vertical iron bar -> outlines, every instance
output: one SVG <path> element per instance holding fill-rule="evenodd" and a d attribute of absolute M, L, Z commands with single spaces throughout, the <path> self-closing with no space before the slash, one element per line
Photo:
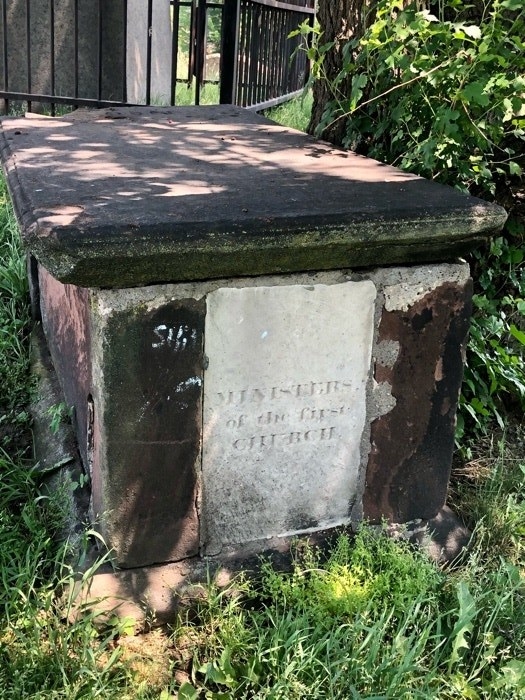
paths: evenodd
<path fill-rule="evenodd" d="M 281 29 L 280 25 L 281 15 L 279 9 L 275 9 L 275 46 L 273 59 L 274 67 L 274 76 L 271 93 L 270 97 L 275 97 L 278 92 L 278 88 L 280 77 L 280 51 Z"/>
<path fill-rule="evenodd" d="M 253 4 L 252 9 L 251 38 L 250 41 L 250 65 L 249 88 L 247 106 L 249 106 L 254 102 L 255 94 L 255 90 L 257 83 L 258 53 L 257 38 L 259 18 L 260 6 Z"/>
<path fill-rule="evenodd" d="M 267 77 L 268 55 L 268 23 L 269 17 L 268 8 L 265 8 L 264 19 L 262 26 L 261 49 L 260 55 L 261 67 L 261 82 L 259 96 L 260 94 L 260 101 L 264 100 L 266 95 Z"/>
<path fill-rule="evenodd" d="M 254 6 L 252 30 L 252 37 L 251 58 L 252 64 L 249 105 L 255 104 L 257 97 L 257 92 L 259 76 L 259 37 L 261 18 L 261 6 Z"/>
<path fill-rule="evenodd" d="M 263 100 L 268 99 L 268 92 L 270 76 L 270 70 L 272 54 L 271 35 L 271 8 L 267 8 L 267 11 L 265 27 L 264 50 L 264 63 L 265 67 L 264 78 Z"/>
<path fill-rule="evenodd" d="M 267 100 L 269 67 L 271 58 L 269 36 L 270 38 L 270 21 L 271 17 L 270 8 L 266 8 L 266 15 L 264 25 L 263 46 L 262 59 L 264 68 L 263 79 L 263 83 L 261 93 L 261 100 Z"/>
<path fill-rule="evenodd" d="M 300 36 L 297 36 L 293 41 L 293 50 L 295 53 L 294 63 L 293 64 L 295 68 L 296 80 L 297 89 L 301 89 L 304 84 L 304 77 L 306 68 L 304 61 L 305 56 L 304 51 L 301 50 L 300 45 Z M 305 15 L 301 21 L 305 21 L 308 19 Z"/>
<path fill-rule="evenodd" d="M 273 89 L 273 97 L 280 93 L 281 87 L 281 78 L 282 70 L 281 72 L 282 32 L 282 13 L 277 8 L 276 13 L 276 33 L 277 37 L 276 44 L 276 50 L 274 58 L 276 66 L 276 74 Z"/>
<path fill-rule="evenodd" d="M 247 43 L 248 21 L 248 16 L 249 8 L 247 0 L 241 0 L 241 18 L 240 41 L 240 50 L 239 50 L 241 62 L 239 68 L 239 75 L 240 75 L 235 104 L 241 106 L 243 103 L 243 98 L 245 86 L 246 74 L 248 63 Z"/>
<path fill-rule="evenodd" d="M 127 103 L 127 31 L 128 13 L 127 0 L 123 0 L 123 5 L 122 9 L 123 13 L 122 17 L 123 27 L 123 37 L 122 68 L 122 101 Z"/>
<path fill-rule="evenodd" d="M 285 20 L 285 15 L 284 11 L 280 11 L 280 41 L 279 64 L 280 73 L 279 76 L 279 94 L 284 94 L 285 86 L 285 65 L 286 57 L 285 53 L 286 51 L 284 33 L 286 29 Z"/>
<path fill-rule="evenodd" d="M 240 0 L 225 0 L 222 11 L 221 30 L 220 65 L 220 104 L 234 104 L 236 100 L 238 77 L 240 26 L 239 22 L 240 6 Z"/>
<path fill-rule="evenodd" d="M 194 53 L 195 31 L 195 0 L 192 0 L 190 6 L 190 32 L 188 48 L 188 85 L 190 85 L 192 81 L 194 73 Z"/>
<path fill-rule="evenodd" d="M 54 0 L 50 0 L 50 89 L 51 95 L 55 97 L 55 11 Z M 55 116 L 55 103 L 51 103 L 51 116 Z"/>
<path fill-rule="evenodd" d="M 98 100 L 102 100 L 102 84 L 103 72 L 102 61 L 103 57 L 102 40 L 102 5 L 101 7 L 102 0 L 98 0 L 98 54 L 97 58 L 98 64 L 98 85 L 97 92 Z"/>
<path fill-rule="evenodd" d="M 276 61 L 274 60 L 275 52 L 275 44 L 276 26 L 275 28 L 276 13 L 275 8 L 269 8 L 269 25 L 271 29 L 271 45 L 273 49 L 271 55 L 271 60 L 269 66 L 269 73 L 266 94 L 265 98 L 270 100 L 273 96 L 273 87 L 275 83 L 276 67 Z"/>
<path fill-rule="evenodd" d="M 301 54 L 296 51 L 297 37 L 288 40 L 290 58 L 289 61 L 289 68 L 291 76 L 291 90 L 294 91 L 300 89 L 300 74 Z M 292 27 L 292 23 L 293 17 L 291 17 L 289 21 L 289 28 Z M 290 28 L 288 35 L 291 30 Z"/>
<path fill-rule="evenodd" d="M 237 99 L 237 105 L 244 107 L 246 104 L 245 96 L 248 77 L 248 71 L 250 67 L 250 3 L 246 0 L 242 0 L 243 13 L 242 42 L 242 57 L 243 63 L 242 68 L 242 72 Z"/>
<path fill-rule="evenodd" d="M 305 52 L 301 48 L 301 37 L 297 36 L 294 40 L 294 51 L 296 52 L 295 57 L 294 65 L 296 66 L 297 84 L 297 89 L 301 89 L 305 84 L 306 67 L 305 60 Z M 308 20 L 308 16 L 306 14 L 302 19 L 303 23 Z"/>
<path fill-rule="evenodd" d="M 4 90 L 9 92 L 8 60 L 8 52 L 7 29 L 7 0 L 2 0 L 2 8 L 3 30 L 3 66 Z M 5 111 L 6 115 L 9 111 L 9 99 L 4 100 Z"/>
<path fill-rule="evenodd" d="M 257 85 L 255 98 L 257 102 L 260 102 L 264 83 L 264 60 L 263 56 L 264 48 L 264 32 L 265 22 L 267 18 L 267 9 L 265 6 L 261 6 L 259 14 L 259 18 L 257 34 L 258 39 L 257 40 L 258 47 L 257 52 Z"/>
<path fill-rule="evenodd" d="M 292 92 L 292 73 L 290 59 L 290 49 L 289 51 L 290 41 L 287 37 L 291 30 L 290 25 L 291 16 L 287 13 L 285 13 L 284 18 L 285 22 L 284 33 L 284 43 L 283 41 L 284 49 L 284 88 L 286 92 Z"/>
<path fill-rule="evenodd" d="M 74 5 L 74 97 L 78 99 L 79 89 L 79 25 L 78 4 L 78 0 L 75 0 Z"/>
<path fill-rule="evenodd" d="M 204 88 L 206 78 L 207 58 L 208 36 L 209 11 L 207 0 L 203 5 L 203 15 L 201 43 L 201 59 L 202 61 L 200 75 L 201 73 L 201 84 Z"/>
<path fill-rule="evenodd" d="M 152 19 L 152 7 L 153 3 L 152 0 L 148 0 L 147 15 L 147 29 L 148 33 L 147 38 L 146 72 L 146 104 L 151 105 L 151 83 L 152 61 L 152 36 L 153 32 Z"/>
<path fill-rule="evenodd" d="M 248 2 L 245 3 L 246 9 L 246 23 L 245 46 L 245 70 L 243 83 L 242 87 L 243 91 L 242 96 L 241 106 L 246 107 L 249 89 L 249 83 L 251 67 L 251 40 L 253 16 L 253 6 Z"/>
<path fill-rule="evenodd" d="M 201 34 L 202 0 L 196 0 L 196 19 L 195 42 L 194 48 L 195 52 L 195 58 L 194 71 L 195 81 L 194 104 L 198 106 L 200 103 L 200 96 L 202 72 L 202 38 Z"/>
<path fill-rule="evenodd" d="M 291 60 L 291 68 L 293 72 L 293 80 L 294 90 L 298 90 L 302 87 L 300 79 L 301 77 L 301 70 L 303 54 L 299 51 L 297 47 L 298 41 L 297 42 L 298 37 L 295 37 L 294 40 L 290 40 L 290 46 L 291 54 L 293 57 Z"/>
<path fill-rule="evenodd" d="M 263 23 L 263 17 L 265 13 L 265 7 L 262 6 L 257 9 L 257 19 L 255 27 L 256 31 L 254 39 L 254 46 L 255 72 L 256 76 L 253 94 L 253 102 L 259 101 L 261 78 L 262 78 L 261 65 L 262 56 L 261 55 L 261 35 Z"/>
<path fill-rule="evenodd" d="M 284 10 L 283 13 L 283 76 L 283 88 L 285 95 L 288 89 L 289 77 L 289 68 L 287 46 L 288 39 L 287 38 L 288 15 Z"/>
<path fill-rule="evenodd" d="M 199 105 L 201 89 L 203 83 L 204 65 L 204 58 L 207 18 L 207 3 L 203 0 L 198 0 L 197 11 L 196 47 L 195 78 L 196 76 L 195 93 L 195 105 Z"/>
<path fill-rule="evenodd" d="M 272 98 L 276 96 L 278 92 L 279 74 L 280 76 L 279 57 L 280 28 L 279 24 L 280 20 L 280 11 L 275 8 L 274 28 L 275 26 L 275 48 L 273 61 L 274 65 L 274 75 L 271 93 L 270 97 Z"/>
<path fill-rule="evenodd" d="M 257 42 L 257 28 L 260 9 L 260 6 L 254 4 L 251 8 L 251 27 L 249 51 L 250 59 L 250 70 L 248 78 L 248 86 L 246 106 L 249 106 L 254 103 L 254 88 L 256 87 L 257 79 L 257 67 L 258 57 L 257 53 L 258 49 Z"/>
<path fill-rule="evenodd" d="M 176 90 L 178 66 L 178 48 L 180 24 L 180 12 L 181 8 L 179 0 L 172 0 L 171 5 L 173 11 L 172 28 L 172 48 L 171 83 L 171 94 L 170 103 L 172 106 L 176 104 Z"/>
<path fill-rule="evenodd" d="M 248 9 L 246 0 L 241 0 L 240 5 L 240 30 L 239 39 L 239 76 L 238 87 L 235 102 L 236 105 L 242 105 L 242 98 L 244 86 L 244 79 L 247 61 L 246 46 L 246 39 L 247 15 Z"/>
<path fill-rule="evenodd" d="M 30 0 L 26 0 L 26 31 L 27 75 L 27 91 L 30 95 L 32 87 L 32 81 L 31 48 L 31 41 Z M 32 103 L 29 99 L 27 102 L 27 111 L 30 112 L 32 111 Z"/>

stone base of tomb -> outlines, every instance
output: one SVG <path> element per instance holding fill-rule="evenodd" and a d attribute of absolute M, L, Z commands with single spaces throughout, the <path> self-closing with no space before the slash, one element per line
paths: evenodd
<path fill-rule="evenodd" d="M 470 309 L 471 282 L 466 264 L 440 264 L 423 266 L 382 268 L 364 272 L 340 271 L 163 285 L 121 290 L 87 289 L 60 283 L 41 267 L 38 274 L 43 328 L 68 406 L 74 409 L 73 420 L 86 480 L 91 484 L 91 520 L 97 523 L 118 567 L 130 568 L 220 554 L 225 548 L 350 525 L 364 519 L 398 523 L 433 518 L 445 502 L 453 446 L 456 409 Z"/>
<path fill-rule="evenodd" d="M 273 538 L 265 542 L 248 543 L 239 547 L 229 548 L 216 557 L 193 557 L 184 561 L 117 571 L 106 565 L 100 567 L 85 583 L 79 582 L 72 598 L 74 603 L 70 610 L 72 617 L 87 610 L 96 612 L 101 622 L 113 616 L 127 619 L 134 624 L 136 632 L 151 626 L 173 623 L 176 616 L 206 595 L 206 585 L 212 581 L 219 589 L 229 587 L 235 592 L 235 578 L 241 574 L 256 577 L 262 560 L 271 562 L 275 570 L 290 571 L 297 549 L 308 543 L 320 548 L 328 547 L 340 533 L 354 534 L 351 528 L 336 528 L 297 537 Z M 388 528 L 389 534 L 416 543 L 431 558 L 440 563 L 454 564 L 469 545 L 471 533 L 446 505 L 433 518 Z M 100 553 L 92 551 L 93 557 Z"/>
<path fill-rule="evenodd" d="M 352 533 L 352 527 L 343 527 L 316 532 L 300 537 L 281 537 L 225 548 L 220 555 L 203 557 L 198 555 L 181 561 L 121 570 L 114 568 L 100 541 L 92 540 L 86 549 L 85 530 L 91 526 L 89 512 L 90 490 L 82 481 L 84 472 L 71 423 L 67 420 L 60 423 L 57 430 L 50 430 L 49 408 L 65 402 L 40 326 L 36 324 L 32 337 L 32 365 L 37 384 L 32 410 L 34 425 L 35 455 L 45 489 L 61 495 L 64 517 L 60 536 L 71 543 L 71 564 L 80 573 L 76 590 L 66 593 L 67 613 L 73 617 L 88 610 L 96 612 L 102 622 L 115 615 L 133 622 L 137 631 L 149 625 L 172 623 L 178 611 L 204 595 L 204 585 L 212 579 L 219 587 L 230 586 L 240 572 L 256 576 L 262 556 L 280 570 L 289 570 L 294 552 L 306 542 L 321 547 L 329 545 L 342 532 Z M 469 544 L 470 533 L 449 508 L 445 505 L 434 518 L 389 526 L 387 531 L 393 536 L 408 539 L 418 544 L 432 558 L 441 563 L 455 561 Z M 90 570 L 94 572 L 83 580 L 81 576 Z"/>

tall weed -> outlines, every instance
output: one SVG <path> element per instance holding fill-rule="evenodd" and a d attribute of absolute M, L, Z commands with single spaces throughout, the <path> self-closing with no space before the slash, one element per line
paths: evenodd
<path fill-rule="evenodd" d="M 29 318 L 27 277 L 24 257 L 16 222 L 9 199 L 4 178 L 0 175 L 0 385 L 3 389 L 0 393 L 0 448 L 19 443 L 27 425 L 28 417 L 26 410 L 29 381 L 29 357 L 27 339 Z"/>

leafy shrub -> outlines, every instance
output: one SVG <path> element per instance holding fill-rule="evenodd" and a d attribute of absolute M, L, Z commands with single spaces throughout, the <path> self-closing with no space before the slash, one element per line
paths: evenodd
<path fill-rule="evenodd" d="M 327 103 L 317 132 L 321 133 L 334 121 L 344 119 L 345 127 L 342 145 L 367 155 L 480 196 L 497 199 L 521 188 L 525 157 L 525 4 L 520 0 L 482 0 L 473 7 L 467 0 L 439 3 L 440 18 L 416 2 L 406 3 L 401 0 L 379 0 L 374 6 L 373 20 L 361 37 L 323 44 L 317 28 L 317 43 L 309 50 L 315 78 L 328 80 L 332 97 Z M 477 284 L 465 378 L 459 412 L 458 439 L 486 433 L 495 420 L 503 428 L 505 421 L 505 405 L 517 410 L 518 416 L 525 411 L 525 346 L 524 257 L 525 223 L 524 219 L 493 242 L 488 250 L 475 253 L 473 264 Z M 323 65 L 328 51 L 341 50 L 343 62 L 340 74 L 326 78 Z M 300 31 L 307 33 L 313 30 L 304 26 Z"/>
<path fill-rule="evenodd" d="M 360 38 L 349 39 L 343 46 L 343 70 L 331 82 L 332 100 L 327 104 L 318 131 L 322 132 L 332 120 L 348 118 L 343 145 L 424 176 L 467 189 L 495 193 L 497 181 L 513 176 L 520 176 L 524 165 L 523 154 L 517 153 L 525 137 L 525 8 L 521 0 L 487 0 L 481 20 L 477 25 L 466 18 L 471 5 L 463 0 L 456 0 L 450 4 L 456 16 L 453 20 L 440 19 L 426 10 L 419 10 L 419 3 L 404 4 L 401 0 L 378 0 L 374 21 Z M 319 43 L 315 55 L 314 75 L 322 78 L 324 56 L 334 45 Z M 351 75 L 350 95 L 339 93 L 339 86 L 347 83 Z"/>
<path fill-rule="evenodd" d="M 487 431 L 488 425 L 495 420 L 503 431 L 508 411 L 514 411 L 519 415 L 525 414 L 525 367 L 524 363 L 525 347 L 525 230 L 519 238 L 499 237 L 491 241 L 488 251 L 477 251 L 472 255 L 476 272 L 476 292 L 473 299 L 474 307 L 458 420 L 457 438 Z"/>

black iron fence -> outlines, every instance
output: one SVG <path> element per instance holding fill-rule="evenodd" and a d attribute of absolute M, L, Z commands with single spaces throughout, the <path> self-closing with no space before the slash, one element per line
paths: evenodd
<path fill-rule="evenodd" d="M 84 106 L 104 106 L 130 104 L 200 104 L 204 95 L 206 102 L 235 103 L 246 107 L 261 108 L 283 101 L 303 88 L 308 75 L 306 52 L 299 50 L 300 37 L 289 38 L 289 34 L 303 21 L 314 22 L 314 0 L 108 0 L 0 0 L 0 108 L 5 114 L 13 107 L 30 111 L 46 108 L 54 115 L 57 105 Z"/>
<path fill-rule="evenodd" d="M 222 96 L 223 101 L 260 109 L 282 102 L 302 89 L 308 77 L 308 62 L 306 52 L 301 50 L 301 36 L 289 37 L 290 33 L 304 22 L 314 23 L 314 0 L 291 0 L 287 2 L 272 0 L 225 0 L 226 5 L 230 4 L 234 13 L 237 9 L 237 16 L 231 20 L 229 26 L 236 28 L 235 47 L 223 51 L 226 70 Z M 229 65 L 228 58 L 232 61 Z"/>

